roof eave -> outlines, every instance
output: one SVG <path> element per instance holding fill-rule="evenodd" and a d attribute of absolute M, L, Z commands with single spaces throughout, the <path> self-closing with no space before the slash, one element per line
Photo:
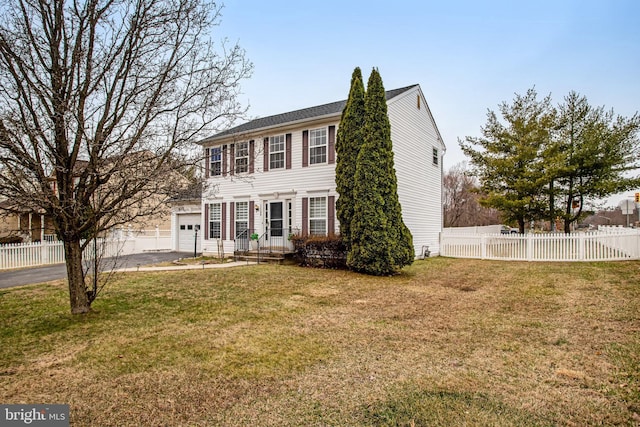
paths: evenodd
<path fill-rule="evenodd" d="M 280 128 L 297 127 L 302 124 L 306 123 L 319 122 L 334 118 L 340 118 L 343 112 L 339 111 L 339 112 L 322 115 L 309 118 L 301 119 L 264 127 L 258 128 L 243 132 L 238 132 L 227 134 L 217 136 L 217 135 L 196 142 L 196 144 L 204 146 L 213 143 L 230 139 L 235 141 L 239 135 L 253 135 Z"/>
<path fill-rule="evenodd" d="M 250 135 L 256 135 L 270 130 L 283 128 L 296 127 L 305 123 L 320 122 L 335 117 L 339 118 L 342 114 L 342 110 L 332 113 L 285 122 L 244 131 L 230 133 L 220 132 L 223 134 L 214 135 L 197 142 L 195 143 L 202 146 L 229 140 L 238 140 L 240 135 L 244 140 Z M 389 92 L 401 90 L 402 91 L 391 98 L 387 99 L 387 103 L 401 97 L 405 94 L 416 88 L 421 91 L 419 84 L 414 84 L 409 86 L 388 91 Z M 345 100 L 335 102 L 347 102 Z"/>

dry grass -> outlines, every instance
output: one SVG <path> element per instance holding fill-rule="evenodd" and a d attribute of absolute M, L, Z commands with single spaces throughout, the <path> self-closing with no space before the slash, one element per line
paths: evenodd
<path fill-rule="evenodd" d="M 346 272 L 263 265 L 229 269 L 121 275 L 95 304 L 93 313 L 84 317 L 70 317 L 63 283 L 2 290 L 0 295 L 2 330 L 0 334 L 0 403 L 70 403 L 73 425 L 187 425 L 297 425 L 530 425 L 638 425 L 640 410 L 640 263 L 558 264 L 488 262 L 437 258 L 418 262 L 396 277 L 374 278 Z"/>

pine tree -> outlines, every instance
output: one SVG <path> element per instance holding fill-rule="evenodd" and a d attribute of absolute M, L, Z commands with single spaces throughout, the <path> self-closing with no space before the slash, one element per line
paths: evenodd
<path fill-rule="evenodd" d="M 354 191 L 354 213 L 351 223 L 352 247 L 347 259 L 348 266 L 357 271 L 375 275 L 390 275 L 413 261 L 414 253 L 411 234 L 402 219 L 402 214 L 397 192 L 397 179 L 395 173 L 390 129 L 384 88 L 378 71 L 374 69 L 370 76 L 365 97 L 365 112 L 364 143 L 357 158 Z"/>
<path fill-rule="evenodd" d="M 340 224 L 340 232 L 342 240 L 348 251 L 351 247 L 351 230 L 350 225 L 354 212 L 354 186 L 357 156 L 363 143 L 363 134 L 365 110 L 364 106 L 365 92 L 360 68 L 356 67 L 353 72 L 348 100 L 342 114 L 337 134 L 336 147 L 337 156 L 336 169 L 336 190 L 339 195 L 336 205 L 336 214 Z"/>
<path fill-rule="evenodd" d="M 500 210 L 503 218 L 507 223 L 514 221 L 518 223 L 520 234 L 525 232 L 525 224 L 529 221 L 542 219 L 548 216 L 547 196 L 554 191 L 549 188 L 553 177 L 547 173 L 557 162 L 545 161 L 543 152 L 547 152 L 547 161 L 554 150 L 549 150 L 550 133 L 555 121 L 555 113 L 549 96 L 539 101 L 535 89 L 529 89 L 525 95 L 516 95 L 512 104 L 504 102 L 500 104 L 501 120 L 495 112 L 489 110 L 487 124 L 482 128 L 483 138 L 467 137 L 460 144 L 463 152 L 470 157 L 476 175 L 482 184 L 482 190 L 486 195 L 480 200 L 483 206 Z"/>
<path fill-rule="evenodd" d="M 586 97 L 572 91 L 558 108 L 558 124 L 554 137 L 555 145 L 559 154 L 555 160 L 560 164 L 554 172 L 558 183 L 560 215 L 564 223 L 564 233 L 571 233 L 571 225 L 583 216 L 586 205 L 615 193 L 635 189 L 640 185 L 640 176 L 631 176 L 628 172 L 639 167 L 640 142 L 637 136 L 640 132 L 640 116 L 636 114 L 629 118 L 614 115 L 613 110 L 607 110 L 603 107 L 594 107 L 589 104 Z M 576 201 L 578 207 L 574 210 Z"/>

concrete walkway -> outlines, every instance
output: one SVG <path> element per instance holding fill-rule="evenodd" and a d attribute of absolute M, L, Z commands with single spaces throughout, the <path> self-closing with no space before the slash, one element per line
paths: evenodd
<path fill-rule="evenodd" d="M 151 267 L 150 264 L 154 264 L 173 261 L 192 256 L 192 254 L 173 252 L 159 252 L 155 253 L 150 253 L 136 254 L 124 256 L 119 259 L 115 271 L 132 272 L 167 271 L 234 267 L 255 264 L 250 262 L 244 261 L 215 264 L 174 265 L 163 267 Z M 65 264 L 57 264 L 51 265 L 25 268 L 13 270 L 0 271 L 0 289 L 32 284 L 42 283 L 66 278 L 66 268 Z"/>
<path fill-rule="evenodd" d="M 252 265 L 256 265 L 256 262 L 238 261 L 231 262 L 206 264 L 173 265 L 171 266 L 145 266 L 133 267 L 117 269 L 116 271 L 123 272 L 143 272 L 166 271 L 193 270 L 224 268 Z"/>

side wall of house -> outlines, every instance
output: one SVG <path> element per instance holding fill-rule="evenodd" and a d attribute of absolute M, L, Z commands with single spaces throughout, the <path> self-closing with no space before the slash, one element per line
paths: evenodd
<path fill-rule="evenodd" d="M 398 183 L 398 193 L 403 212 L 403 220 L 412 233 L 416 256 L 421 256 L 424 246 L 428 246 L 432 254 L 439 254 L 439 235 L 442 229 L 442 157 L 444 150 L 431 116 L 425 99 L 419 89 L 415 88 L 393 99 L 387 106 L 391 124 L 391 134 L 394 152 L 394 161 Z M 434 147 L 436 149 L 437 165 L 434 161 Z"/>

